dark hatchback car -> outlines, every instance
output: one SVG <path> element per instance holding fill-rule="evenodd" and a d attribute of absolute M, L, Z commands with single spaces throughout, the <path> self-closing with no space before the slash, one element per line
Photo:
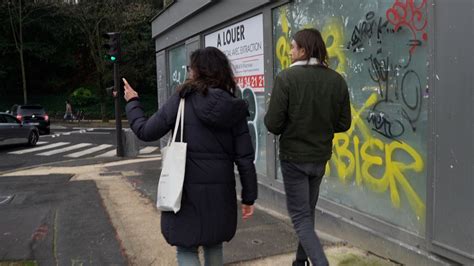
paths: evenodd
<path fill-rule="evenodd" d="M 29 125 L 36 126 L 41 134 L 50 134 L 50 122 L 49 117 L 45 110 L 42 106 L 38 105 L 14 105 L 11 109 L 10 114 L 14 116 L 19 120 L 25 125 Z"/>
<path fill-rule="evenodd" d="M 5 113 L 0 113 L 0 144 L 4 145 L 15 144 L 27 144 L 30 146 L 36 145 L 39 138 L 39 133 L 38 129 L 34 126 L 30 125 L 26 125 L 21 122 L 13 116 Z"/>

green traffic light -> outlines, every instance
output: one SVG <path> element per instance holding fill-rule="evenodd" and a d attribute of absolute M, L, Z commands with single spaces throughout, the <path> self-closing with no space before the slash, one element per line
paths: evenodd
<path fill-rule="evenodd" d="M 110 56 L 110 60 L 112 61 L 116 61 L 116 57 L 114 56 Z"/>

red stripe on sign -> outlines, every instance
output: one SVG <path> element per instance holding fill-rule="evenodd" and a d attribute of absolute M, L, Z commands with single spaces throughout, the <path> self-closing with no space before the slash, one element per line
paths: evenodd
<path fill-rule="evenodd" d="M 239 76 L 235 78 L 237 84 L 242 88 L 250 87 L 253 88 L 264 88 L 264 76 L 263 74 L 261 75 Z"/>

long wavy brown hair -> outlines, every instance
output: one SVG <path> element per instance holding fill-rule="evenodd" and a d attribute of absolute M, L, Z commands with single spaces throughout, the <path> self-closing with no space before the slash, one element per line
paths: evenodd
<path fill-rule="evenodd" d="M 229 60 L 223 52 L 214 47 L 206 47 L 206 48 L 195 50 L 190 57 L 190 68 L 193 72 L 193 78 L 185 81 L 178 89 L 182 97 L 190 91 L 197 91 L 205 95 L 207 94 L 209 88 L 216 88 L 228 91 L 231 95 L 235 96 L 236 88 L 236 84 L 232 68 Z"/>

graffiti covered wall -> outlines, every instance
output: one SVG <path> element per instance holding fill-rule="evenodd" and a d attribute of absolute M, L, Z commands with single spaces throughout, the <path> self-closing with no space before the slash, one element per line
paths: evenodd
<path fill-rule="evenodd" d="M 297 30 L 308 27 L 314 27 L 320 30 L 324 38 L 328 49 L 330 66 L 345 77 L 349 87 L 353 120 L 351 128 L 345 133 L 336 134 L 333 143 L 333 155 L 326 169 L 326 177 L 321 188 L 321 195 L 330 200 L 371 215 L 420 235 L 424 235 L 426 206 L 427 110 L 429 91 L 427 84 L 427 41 L 429 37 L 427 33 L 427 0 L 375 0 L 355 1 L 333 0 L 298 0 L 273 10 L 273 27 L 275 59 L 274 66 L 275 74 L 289 66 L 291 62 L 289 57 L 291 37 Z"/>
<path fill-rule="evenodd" d="M 186 49 L 184 44 L 175 48 L 169 50 L 168 55 L 168 66 L 169 80 L 168 91 L 169 95 L 172 95 L 180 84 L 183 84 L 187 77 L 186 58 Z"/>

